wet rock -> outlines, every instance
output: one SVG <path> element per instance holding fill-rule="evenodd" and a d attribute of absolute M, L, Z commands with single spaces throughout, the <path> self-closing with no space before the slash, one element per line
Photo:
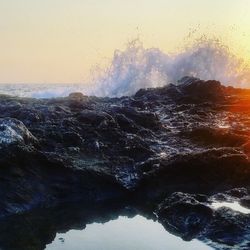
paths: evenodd
<path fill-rule="evenodd" d="M 118 125 L 123 131 L 130 133 L 134 133 L 138 131 L 139 129 L 139 127 L 133 122 L 134 121 L 130 119 L 125 116 L 126 115 L 121 114 L 117 114 L 115 117 Z"/>
<path fill-rule="evenodd" d="M 64 143 L 68 146 L 78 146 L 82 144 L 83 140 L 79 134 L 74 132 L 67 132 L 63 134 L 63 139 Z"/>
<path fill-rule="evenodd" d="M 112 120 L 112 117 L 111 117 L 106 113 L 100 111 L 90 110 L 83 110 L 77 117 L 80 122 L 86 124 L 97 126 L 99 125 L 107 119 Z"/>
<path fill-rule="evenodd" d="M 236 188 L 232 189 L 224 193 L 232 197 L 237 198 L 242 198 L 246 196 L 248 196 L 249 193 L 247 189 L 245 188 Z"/>
<path fill-rule="evenodd" d="M 208 101 L 219 101 L 219 102 L 223 101 L 225 96 L 223 91 L 224 89 L 219 81 L 203 81 L 199 79 L 191 77 L 184 77 L 179 81 L 179 85 L 178 86 L 181 91 L 191 99 L 189 100 L 198 101 L 203 101 L 201 102 Z"/>
<path fill-rule="evenodd" d="M 250 209 L 250 196 L 246 196 L 240 199 L 240 203 L 242 206 Z"/>
<path fill-rule="evenodd" d="M 11 116 L 19 120 L 22 120 L 25 125 L 29 125 L 29 124 L 33 125 L 37 123 L 42 122 L 45 120 L 45 115 L 41 112 L 39 110 L 29 109 L 22 108 L 18 110 L 15 110 L 15 112 L 13 112 Z"/>
<path fill-rule="evenodd" d="M 162 203 L 160 204 L 159 209 L 157 213 L 160 221 L 164 226 L 167 230 L 181 237 L 185 240 L 190 240 L 196 237 L 205 228 L 212 218 L 213 214 L 213 210 L 203 203 L 202 203 L 197 200 L 195 195 L 191 195 L 182 193 L 174 193 Z M 206 200 L 206 196 L 201 196 L 202 200 Z"/>
<path fill-rule="evenodd" d="M 183 135 L 187 137 L 192 138 L 195 142 L 204 144 L 204 145 L 208 144 L 216 146 L 225 147 L 237 147 L 241 146 L 246 142 L 248 138 L 246 136 L 233 133 L 224 129 L 216 128 L 203 127 L 199 127 L 192 130 L 185 132 L 183 132 Z"/>
<path fill-rule="evenodd" d="M 246 199 L 247 201 L 248 194 L 248 190 L 245 188 L 233 188 L 233 189 L 223 192 L 219 192 L 211 196 L 210 199 L 211 202 L 240 202 L 241 204 L 241 200 L 242 200 L 244 204 L 244 202 L 243 200 Z"/>
<path fill-rule="evenodd" d="M 22 122 L 16 119 L 10 118 L 3 118 L 1 119 L 0 120 L 0 145 L 3 146 L 7 146 L 11 144 L 20 143 L 32 143 L 36 142 L 36 139 L 31 133 L 25 126 Z"/>
<path fill-rule="evenodd" d="M 228 208 L 223 207 L 217 210 L 214 214 L 213 219 L 201 236 L 199 238 L 206 241 L 209 241 L 212 247 L 216 249 L 230 250 L 237 249 L 245 249 L 243 250 L 249 249 L 250 243 L 250 227 L 249 229 L 250 216 L 239 213 Z"/>
<path fill-rule="evenodd" d="M 248 185 L 249 181 L 250 164 L 246 156 L 235 149 L 225 148 L 213 149 L 215 148 L 195 153 L 177 154 L 170 157 L 166 156 L 159 160 L 159 166 L 151 170 L 149 174 L 143 175 L 137 188 L 143 190 L 142 193 L 149 194 L 152 199 L 156 195 L 163 195 L 167 192 L 173 192 L 177 191 L 197 193 L 197 190 L 202 193 L 212 193 L 221 191 L 225 191 L 231 188 L 241 185 Z M 151 194 L 151 190 L 155 190 Z"/>
<path fill-rule="evenodd" d="M 156 114 L 154 113 L 148 112 L 146 111 L 140 112 L 132 108 L 128 107 L 124 108 L 126 107 L 119 108 L 121 107 L 117 107 L 115 108 L 114 108 L 113 112 L 123 114 L 126 118 L 131 120 L 135 122 L 138 126 L 141 126 L 147 128 L 154 129 L 158 127 L 159 127 L 159 120 Z"/>
<path fill-rule="evenodd" d="M 168 230 L 186 240 L 197 238 L 207 241 L 211 240 L 217 244 L 223 243 L 227 246 L 241 246 L 240 240 L 245 240 L 245 244 L 249 243 L 248 236 L 248 220 L 246 215 L 240 215 L 228 210 L 223 212 L 213 210 L 210 206 L 212 201 L 220 196 L 220 200 L 240 200 L 246 207 L 248 203 L 250 176 L 250 168 L 248 144 L 249 139 L 250 114 L 249 101 L 250 91 L 228 88 L 215 81 L 204 81 L 194 78 L 186 77 L 178 83 L 172 83 L 160 88 L 141 90 L 131 97 L 111 98 L 88 97 L 78 93 L 73 93 L 69 97 L 37 100 L 38 99 L 0 96 L 0 217 L 27 212 L 36 208 L 52 207 L 59 204 L 68 204 L 74 202 L 93 205 L 104 202 L 110 203 L 115 200 L 134 201 L 153 215 L 153 210 L 159 215 L 159 219 Z M 238 234 L 238 230 L 242 230 L 243 235 Z M 233 229 L 230 234 L 230 224 Z"/>
<path fill-rule="evenodd" d="M 71 99 L 77 100 L 81 100 L 85 97 L 84 96 L 81 92 L 73 92 L 75 93 L 70 93 L 68 97 Z"/>

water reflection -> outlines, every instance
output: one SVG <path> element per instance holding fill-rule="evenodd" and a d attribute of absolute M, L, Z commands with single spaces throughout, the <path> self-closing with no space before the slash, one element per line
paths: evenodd
<path fill-rule="evenodd" d="M 156 222 L 153 213 L 149 210 L 127 206 L 123 204 L 107 205 L 90 207 L 83 205 L 76 205 L 64 206 L 52 209 L 41 209 L 28 214 L 13 216 L 0 222 L 0 250 L 42 250 L 46 249 L 51 250 L 59 249 L 76 250 L 112 250 L 116 249 L 123 250 L 162 250 L 170 249 L 201 250 L 212 249 L 204 244 L 196 240 L 189 242 L 185 242 L 181 239 L 168 233 L 160 223 Z"/>
<path fill-rule="evenodd" d="M 164 250 L 168 249 L 175 250 L 206 250 L 211 248 L 196 240 L 189 242 L 185 242 L 179 238 L 168 233 L 160 223 L 150 220 L 138 215 L 133 218 L 129 218 L 121 216 L 117 219 L 103 224 L 94 223 L 87 226 L 83 231 L 72 230 L 66 233 L 58 233 L 53 243 L 47 246 L 46 250 L 84 250 L 118 250 L 116 249 L 123 250 Z"/>

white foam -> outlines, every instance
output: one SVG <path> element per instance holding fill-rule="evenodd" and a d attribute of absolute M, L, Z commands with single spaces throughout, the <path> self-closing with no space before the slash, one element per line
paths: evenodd
<path fill-rule="evenodd" d="M 218 80 L 227 85 L 242 87 L 250 86 L 250 70 L 245 65 L 243 61 L 232 54 L 228 48 L 224 46 L 216 40 L 206 40 L 198 42 L 178 53 L 174 54 L 167 54 L 156 48 L 145 49 L 139 40 L 130 43 L 125 51 L 121 51 L 117 50 L 114 55 L 111 65 L 95 79 L 92 94 L 100 96 L 116 96 L 131 95 L 141 88 L 155 87 L 162 86 L 171 82 L 176 82 L 184 76 L 191 76 L 200 78 L 206 80 Z"/>

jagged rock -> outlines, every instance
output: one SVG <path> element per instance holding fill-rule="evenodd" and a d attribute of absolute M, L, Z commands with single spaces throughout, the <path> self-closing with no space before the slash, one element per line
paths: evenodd
<path fill-rule="evenodd" d="M 227 191 L 224 193 L 234 198 L 243 198 L 247 196 L 249 195 L 247 194 L 249 194 L 247 189 L 245 188 L 236 188 L 232 189 L 228 191 Z"/>
<path fill-rule="evenodd" d="M 245 250 L 249 249 L 250 245 L 250 230 L 249 226 L 250 220 L 250 216 L 232 210 L 228 208 L 223 207 L 215 211 L 213 218 L 211 222 L 199 237 L 202 240 L 210 243 L 211 246 L 216 249 L 228 250 L 241 249 Z"/>
<path fill-rule="evenodd" d="M 216 235 L 211 232 L 223 229 L 223 224 L 219 226 L 219 221 L 226 221 L 226 225 L 232 223 L 239 230 L 243 230 L 244 236 L 240 237 L 237 232 L 233 244 L 240 246 L 239 241 L 245 239 L 249 243 L 248 235 L 247 216 L 236 216 L 242 224 L 238 225 L 232 212 L 226 212 L 228 216 L 224 218 L 219 212 L 215 214 L 208 204 L 212 198 L 230 199 L 239 201 L 247 207 L 250 178 L 249 144 L 250 108 L 249 101 L 250 91 L 226 87 L 215 81 L 203 81 L 199 79 L 186 77 L 176 84 L 170 84 L 160 88 L 141 90 L 131 97 L 109 98 L 88 97 L 78 93 L 73 93 L 69 97 L 37 100 L 38 99 L 0 96 L 0 217 L 13 214 L 20 214 L 36 208 L 50 207 L 64 203 L 81 202 L 94 205 L 99 202 L 121 199 L 125 202 L 129 199 L 155 208 L 161 203 L 158 211 L 161 221 L 167 229 L 187 240 L 196 237 L 206 240 L 212 239 L 218 245 L 221 238 L 224 244 L 230 244 L 234 230 L 227 240 L 226 233 L 222 238 L 221 231 Z M 224 230 L 229 230 L 230 226 L 224 226 Z"/>
<path fill-rule="evenodd" d="M 75 93 L 70 93 L 68 97 L 71 99 L 77 100 L 81 100 L 85 97 L 84 96 L 81 92 L 73 92 Z"/>
<path fill-rule="evenodd" d="M 11 144 L 20 143 L 31 143 L 36 141 L 36 139 L 31 133 L 25 126 L 22 122 L 16 119 L 12 118 L 1 118 L 0 121 L 0 145 L 3 146 L 7 146 Z"/>
<path fill-rule="evenodd" d="M 199 152 L 178 153 L 173 156 L 165 156 L 158 160 L 158 166 L 153 168 L 147 173 L 143 174 L 138 185 L 138 192 L 149 195 L 151 199 L 163 195 L 167 192 L 173 192 L 177 191 L 188 192 L 198 192 L 207 193 L 224 191 L 231 187 L 231 188 L 239 186 L 247 186 L 250 180 L 249 177 L 250 165 L 247 156 L 237 150 L 230 148 L 220 148 L 216 149 L 214 148 L 207 150 L 203 150 Z"/>
<path fill-rule="evenodd" d="M 64 143 L 68 146 L 80 146 L 82 144 L 83 140 L 79 134 L 74 132 L 67 132 L 63 134 L 63 139 Z"/>
<path fill-rule="evenodd" d="M 245 207 L 250 209 L 250 196 L 246 196 L 240 199 L 240 204 Z"/>
<path fill-rule="evenodd" d="M 97 126 L 99 125 L 107 119 L 113 119 L 109 115 L 101 111 L 95 110 L 83 110 L 77 117 L 80 122 L 85 124 L 94 125 L 92 126 Z"/>
<path fill-rule="evenodd" d="M 181 237 L 185 240 L 190 240 L 194 238 L 201 233 L 210 221 L 213 215 L 213 210 L 207 206 L 198 201 L 196 198 L 201 199 L 205 201 L 206 197 L 202 195 L 190 195 L 182 193 L 174 193 L 162 203 L 160 205 L 157 213 L 160 221 L 164 226 L 167 230 Z"/>
<path fill-rule="evenodd" d="M 195 101 L 219 101 L 219 102 L 223 101 L 225 97 L 224 93 L 224 89 L 219 81 L 202 81 L 202 80 L 191 77 L 185 77 L 179 81 L 179 86 L 178 86 L 183 93 L 184 94 L 188 96 Z"/>

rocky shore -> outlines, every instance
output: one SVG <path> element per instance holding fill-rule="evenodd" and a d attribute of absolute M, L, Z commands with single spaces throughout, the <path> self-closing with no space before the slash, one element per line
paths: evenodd
<path fill-rule="evenodd" d="M 185 77 L 175 84 L 170 84 L 160 88 L 139 90 L 134 96 L 117 98 L 101 98 L 86 96 L 80 93 L 72 93 L 67 98 L 44 99 L 21 98 L 0 95 L 0 233 L 6 228 L 6 221 L 10 221 L 16 216 L 35 210 L 50 209 L 67 204 L 79 203 L 97 206 L 119 202 L 151 217 L 156 217 L 168 231 L 187 240 L 196 238 L 205 242 L 216 249 L 250 249 L 250 215 L 234 211 L 228 208 L 214 209 L 210 204 L 215 200 L 236 201 L 246 207 L 250 207 L 250 94 L 250 90 L 227 87 L 216 81 L 204 81 L 195 78 Z M 14 242 L 6 242 L 6 233 L 1 233 L 0 244 L 5 249 L 23 249 L 19 246 L 13 246 Z M 43 237 L 45 242 L 49 241 L 61 225 L 53 227 L 51 234 Z M 36 249 L 44 249 L 42 244 Z"/>

